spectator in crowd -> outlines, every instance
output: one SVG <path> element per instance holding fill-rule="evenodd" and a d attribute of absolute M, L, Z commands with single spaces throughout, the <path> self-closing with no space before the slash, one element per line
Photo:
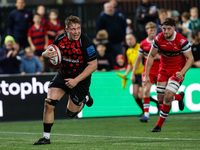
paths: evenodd
<path fill-rule="evenodd" d="M 47 20 L 45 18 L 45 10 L 46 12 L 45 6 L 41 5 L 39 5 L 38 7 L 37 5 L 36 13 L 40 15 L 42 17 L 41 24 L 45 27 L 47 27 Z"/>
<path fill-rule="evenodd" d="M 5 37 L 4 43 L 5 45 L 0 50 L 0 74 L 14 74 L 19 72 L 19 66 L 20 62 L 16 57 L 16 55 L 19 50 L 19 44 L 17 43 L 15 43 L 15 41 L 13 37 L 8 35 L 8 36 Z"/>
<path fill-rule="evenodd" d="M 32 14 L 29 10 L 25 9 L 25 4 L 24 0 L 16 0 L 16 4 L 17 9 L 13 10 L 10 14 L 8 18 L 7 33 L 9 35 L 13 36 L 15 40 L 17 40 L 19 42 L 20 48 L 19 54 L 21 55 L 25 54 L 24 53 L 23 47 L 24 48 L 28 46 L 29 46 L 27 39 L 27 33 L 30 26 L 31 24 L 32 26 L 32 18 L 33 18 Z"/>
<path fill-rule="evenodd" d="M 130 71 L 132 71 L 134 65 L 139 52 L 140 44 L 136 42 L 136 39 L 134 35 L 133 34 L 130 34 L 126 35 L 126 42 L 129 47 L 126 53 L 127 54 L 128 64 L 126 71 L 124 75 L 124 79 L 128 75 Z M 143 112 L 142 94 L 142 81 L 141 77 L 144 67 L 142 64 L 143 63 L 140 63 L 135 73 L 135 82 L 133 84 L 133 96 L 136 102 Z"/>
<path fill-rule="evenodd" d="M 187 38 L 187 39 L 190 43 L 192 40 L 191 33 L 189 29 L 190 18 L 190 14 L 187 12 L 183 12 L 181 16 L 181 19 L 183 23 L 181 24 L 183 25 L 179 24 L 179 27 L 182 31 L 182 35 Z"/>
<path fill-rule="evenodd" d="M 193 68 L 200 68 L 200 43 L 198 37 L 198 31 L 197 30 L 193 30 L 192 33 L 192 39 L 191 48 L 194 59 L 194 61 L 192 65 Z"/>
<path fill-rule="evenodd" d="M 93 43 L 96 45 L 100 44 L 104 44 L 106 47 L 107 48 L 106 51 L 110 56 L 114 62 L 113 54 L 114 50 L 110 43 L 108 39 L 108 34 L 106 30 L 104 29 L 100 30 L 97 32 L 96 38 L 93 39 Z"/>
<path fill-rule="evenodd" d="M 31 48 L 35 53 L 35 54 L 40 61 L 41 61 L 43 68 L 45 68 L 44 64 L 44 60 L 43 59 L 42 54 L 47 47 L 48 45 L 48 38 L 46 29 L 41 23 L 42 18 L 41 17 L 39 14 L 35 14 L 33 18 L 33 21 L 34 23 L 30 29 L 29 27 L 28 36 L 28 41 Z"/>
<path fill-rule="evenodd" d="M 159 20 L 156 24 L 157 28 L 157 35 L 162 32 L 162 24 L 165 20 L 167 17 L 167 10 L 165 9 L 161 9 L 163 8 L 159 9 L 158 14 Z"/>
<path fill-rule="evenodd" d="M 146 24 L 151 21 L 155 23 L 158 16 L 158 9 L 156 5 L 152 3 L 148 0 L 141 0 L 140 2 L 140 6 L 137 8 L 136 13 L 136 19 L 138 24 L 139 40 L 139 41 L 144 40 L 147 36 L 147 34 L 145 28 Z"/>
<path fill-rule="evenodd" d="M 179 26 L 181 23 L 179 19 L 180 15 L 180 14 L 177 10 L 173 10 L 172 13 L 172 18 L 175 20 L 176 24 L 176 31 L 179 32 L 180 32 L 178 26 L 179 28 Z"/>
<path fill-rule="evenodd" d="M 171 18 L 172 16 L 172 11 L 173 10 L 169 9 L 167 11 L 167 18 Z"/>
<path fill-rule="evenodd" d="M 42 65 L 40 61 L 37 57 L 34 56 L 34 51 L 30 48 L 32 47 L 28 47 L 26 48 L 25 49 L 25 55 L 22 60 L 20 66 L 20 71 L 21 75 L 25 75 L 31 73 L 35 73 L 37 75 L 41 74 L 41 73 L 43 70 Z"/>
<path fill-rule="evenodd" d="M 104 44 L 99 44 L 96 46 L 97 52 L 97 60 L 98 66 L 97 70 L 102 71 L 109 71 L 113 69 L 112 62 L 112 60 L 110 56 L 106 51 L 107 48 L 106 47 Z"/>
<path fill-rule="evenodd" d="M 108 38 L 110 43 L 114 50 L 113 54 L 113 58 L 115 58 L 118 54 L 122 54 L 122 45 L 124 41 L 125 35 L 126 27 L 124 24 L 124 20 L 123 22 L 122 18 L 115 14 L 114 5 L 110 2 L 108 2 L 104 4 L 104 9 L 105 13 L 97 19 L 97 21 L 96 28 L 97 32 L 102 29 L 105 29 L 108 33 Z"/>
<path fill-rule="evenodd" d="M 56 36 L 60 34 L 64 33 L 64 28 L 61 23 L 61 22 L 58 18 L 58 13 L 56 9 L 51 9 L 49 13 L 49 19 L 47 25 L 47 30 L 48 36 L 49 42 L 48 40 L 48 45 L 52 44 Z"/>
<path fill-rule="evenodd" d="M 190 10 L 190 15 L 191 15 L 190 19 L 189 28 L 191 31 L 192 32 L 194 30 L 200 30 L 200 19 L 198 17 L 198 12 L 199 14 L 198 9 L 197 7 L 192 7 Z"/>
<path fill-rule="evenodd" d="M 124 56 L 121 54 L 120 54 L 116 56 L 116 66 L 115 64 L 113 70 L 124 71 L 127 69 L 127 63 Z"/>
<path fill-rule="evenodd" d="M 118 7 L 118 0 L 108 0 L 108 2 L 111 2 L 114 6 L 115 14 L 120 17 L 121 17 L 124 22 L 125 26 L 128 27 L 127 25 L 126 18 L 126 17 L 123 11 L 121 11 Z M 100 15 L 101 17 L 104 13 L 105 15 L 105 11 L 102 11 Z M 130 30 L 129 31 L 127 27 L 126 32 L 126 34 L 128 34 Z"/>

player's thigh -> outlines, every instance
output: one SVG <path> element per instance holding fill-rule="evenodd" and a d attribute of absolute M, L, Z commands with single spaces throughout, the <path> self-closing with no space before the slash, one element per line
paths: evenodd
<path fill-rule="evenodd" d="M 59 88 L 52 87 L 48 88 L 47 98 L 54 100 L 58 100 L 58 101 L 64 96 L 66 92 L 62 89 L 60 88 Z"/>

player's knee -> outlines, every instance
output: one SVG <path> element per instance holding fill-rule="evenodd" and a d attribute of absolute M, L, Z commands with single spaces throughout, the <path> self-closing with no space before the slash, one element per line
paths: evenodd
<path fill-rule="evenodd" d="M 73 112 L 71 111 L 67 108 L 66 112 L 68 116 L 72 119 L 76 117 L 78 113 L 79 112 Z"/>
<path fill-rule="evenodd" d="M 166 89 L 165 94 L 164 100 L 166 104 L 172 103 L 171 102 L 173 98 L 173 93 L 171 91 L 167 90 Z"/>
<path fill-rule="evenodd" d="M 50 105 L 55 107 L 57 105 L 58 101 L 59 100 L 55 100 L 47 98 L 46 97 L 45 102 Z"/>
<path fill-rule="evenodd" d="M 150 94 L 150 90 L 145 88 L 143 92 L 143 96 L 146 97 L 148 97 Z"/>

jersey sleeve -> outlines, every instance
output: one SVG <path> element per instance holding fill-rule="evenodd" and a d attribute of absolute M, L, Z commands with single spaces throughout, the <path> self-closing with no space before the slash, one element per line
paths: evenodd
<path fill-rule="evenodd" d="M 159 41 L 156 40 L 157 36 L 153 41 L 153 45 L 152 43 L 153 48 L 158 49 L 158 43 L 157 42 Z"/>
<path fill-rule="evenodd" d="M 85 35 L 82 35 L 81 38 L 82 42 L 82 46 L 81 49 L 83 50 L 86 60 L 86 62 L 89 62 L 94 60 L 97 59 L 96 50 L 95 46 L 91 40 Z"/>
<path fill-rule="evenodd" d="M 143 43 L 141 41 L 139 49 L 139 54 L 144 54 L 143 48 L 141 47 L 143 47 Z"/>
<path fill-rule="evenodd" d="M 181 51 L 184 52 L 190 51 L 191 50 L 191 46 L 189 42 L 186 40 L 185 44 L 184 42 L 183 45 L 181 47 Z"/>
<path fill-rule="evenodd" d="M 87 54 L 88 58 L 87 57 L 87 62 L 93 61 L 93 60 L 97 59 L 95 46 L 93 45 L 89 45 L 91 46 L 87 46 L 86 49 Z"/>

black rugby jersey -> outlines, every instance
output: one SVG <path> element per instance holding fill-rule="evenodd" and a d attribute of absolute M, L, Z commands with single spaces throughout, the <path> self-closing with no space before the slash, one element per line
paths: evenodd
<path fill-rule="evenodd" d="M 68 78 L 74 78 L 84 71 L 83 70 L 87 67 L 87 63 L 96 59 L 96 52 L 95 47 L 93 43 L 86 35 L 82 34 L 81 35 L 78 41 L 70 41 L 67 36 L 67 33 L 64 33 L 57 36 L 54 41 L 53 44 L 57 45 L 60 50 L 62 57 L 61 66 L 59 70 L 59 73 L 65 77 Z M 88 78 L 89 78 L 92 76 L 90 75 Z"/>

